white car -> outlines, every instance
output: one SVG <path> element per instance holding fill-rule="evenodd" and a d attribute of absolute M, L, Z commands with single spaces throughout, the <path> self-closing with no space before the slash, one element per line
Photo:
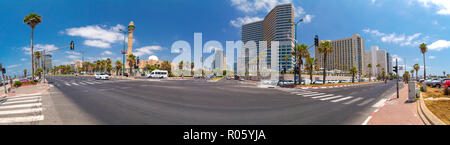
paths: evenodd
<path fill-rule="evenodd" d="M 168 78 L 168 71 L 164 70 L 155 70 L 153 71 L 149 74 L 146 76 L 149 78 Z"/>
<path fill-rule="evenodd" d="M 260 83 L 258 86 L 260 88 L 275 88 L 277 84 L 277 81 L 275 80 L 265 80 L 261 82 Z"/>
<path fill-rule="evenodd" d="M 109 80 L 110 78 L 110 76 L 104 73 L 99 73 L 95 74 L 95 79 L 98 80 Z"/>

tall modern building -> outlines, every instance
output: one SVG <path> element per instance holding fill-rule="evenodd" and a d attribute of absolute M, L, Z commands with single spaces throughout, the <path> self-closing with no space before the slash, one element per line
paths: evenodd
<path fill-rule="evenodd" d="M 52 55 L 50 54 L 44 54 L 43 51 L 39 51 L 42 55 L 39 60 L 35 57 L 34 58 L 34 62 L 38 64 L 36 68 L 35 69 L 36 72 L 36 69 L 40 68 L 44 71 L 46 71 L 46 69 L 45 68 L 50 68 L 49 69 L 49 70 L 53 67 L 52 64 Z M 44 69 L 44 65 L 45 67 Z M 46 73 L 48 73 L 47 71 Z"/>
<path fill-rule="evenodd" d="M 334 48 L 333 53 L 328 54 L 327 59 L 327 63 L 326 61 L 327 67 L 325 69 L 329 71 L 334 70 L 339 70 L 348 73 L 351 67 L 353 66 L 357 68 L 359 72 L 364 72 L 365 69 L 364 64 L 364 41 L 359 34 L 354 34 L 352 37 L 348 38 L 331 41 L 329 40 L 323 40 L 320 42 L 329 41 L 332 48 Z M 315 49 L 315 58 L 318 59 L 318 63 L 322 69 L 324 65 L 323 58 L 323 54 L 319 53 L 317 46 Z"/>
<path fill-rule="evenodd" d="M 295 40 L 294 35 L 294 27 L 293 23 L 295 18 L 294 15 L 294 9 L 293 4 L 290 3 L 278 5 L 270 11 L 264 20 L 242 25 L 242 42 L 246 43 L 249 41 L 255 41 L 257 45 L 256 50 L 258 56 L 260 51 L 259 45 L 259 41 L 267 41 L 267 64 L 270 69 L 271 62 L 271 54 L 275 52 L 270 51 L 271 45 L 270 41 L 279 41 L 279 51 L 274 53 L 279 53 L 279 61 L 281 69 L 285 67 L 290 71 L 293 67 L 291 52 L 294 45 Z M 243 50 L 245 55 L 245 63 L 246 71 L 248 68 L 248 64 L 250 60 L 248 52 L 250 50 Z M 285 55 L 289 55 L 289 59 L 285 59 Z"/>
<path fill-rule="evenodd" d="M 391 57 L 390 53 L 386 53 L 387 59 L 387 72 L 388 74 L 393 72 L 392 55 Z"/>
<path fill-rule="evenodd" d="M 389 71 L 393 71 L 391 70 L 389 70 L 389 57 L 385 50 L 379 50 L 379 47 L 377 46 L 372 46 L 370 50 L 366 50 L 364 54 L 365 54 L 365 58 L 364 65 L 366 67 L 366 71 L 363 71 L 363 74 L 370 74 L 374 77 L 375 77 L 379 74 L 381 74 L 384 69 L 387 75 Z M 371 64 L 372 66 L 370 69 L 367 64 Z M 376 66 L 379 65 L 379 67 Z"/>

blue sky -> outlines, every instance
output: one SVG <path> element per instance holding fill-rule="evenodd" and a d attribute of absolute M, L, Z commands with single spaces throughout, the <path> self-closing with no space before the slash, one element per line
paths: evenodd
<path fill-rule="evenodd" d="M 272 7 L 280 3 L 291 2 L 296 8 L 296 17 L 306 19 L 305 23 L 299 25 L 298 36 L 301 43 L 312 44 L 314 35 L 319 35 L 320 39 L 332 40 L 350 37 L 357 32 L 366 40 L 366 50 L 375 45 L 402 59 L 400 63 L 410 65 L 417 63 L 423 65 L 422 56 L 417 45 L 424 42 L 431 48 L 427 54 L 427 73 L 442 74 L 443 69 L 450 73 L 449 57 L 450 53 L 450 1 L 446 0 L 311 0 L 168 0 L 161 1 L 137 0 L 73 0 L 56 1 L 52 0 L 9 0 L 0 2 L 0 28 L 4 28 L 0 33 L 0 60 L 8 69 L 9 74 L 23 75 L 23 69 L 30 69 L 30 55 L 27 50 L 30 46 L 30 27 L 23 24 L 23 18 L 30 13 L 37 13 L 43 16 L 43 22 L 36 27 L 34 35 L 35 48 L 50 50 L 67 46 L 72 39 L 76 42 L 76 51 L 61 50 L 53 52 L 54 59 L 53 64 L 66 64 L 81 59 L 80 51 L 85 51 L 85 60 L 92 60 L 109 57 L 114 60 L 121 60 L 120 52 L 123 48 L 123 36 L 118 30 L 127 26 L 130 21 L 134 21 L 136 26 L 134 35 L 133 52 L 144 59 L 154 55 L 161 60 L 170 60 L 178 54 L 170 54 L 170 47 L 176 40 L 184 40 L 190 42 L 192 48 L 194 31 L 203 33 L 203 43 L 210 40 L 218 40 L 225 46 L 225 41 L 235 41 L 240 40 L 240 25 L 257 20 L 262 19 Z"/>

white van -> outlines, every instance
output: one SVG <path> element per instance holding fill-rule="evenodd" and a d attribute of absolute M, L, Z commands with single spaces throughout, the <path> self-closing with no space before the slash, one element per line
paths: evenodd
<path fill-rule="evenodd" d="M 168 78 L 168 71 L 164 70 L 156 70 L 152 71 L 149 75 L 148 73 L 147 76 L 149 78 Z"/>

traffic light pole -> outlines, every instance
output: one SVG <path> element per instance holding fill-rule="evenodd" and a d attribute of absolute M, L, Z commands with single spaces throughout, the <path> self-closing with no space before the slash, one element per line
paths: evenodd
<path fill-rule="evenodd" d="M 396 64 L 397 70 L 396 74 L 397 72 L 397 84 L 396 82 L 397 90 L 397 100 L 399 97 L 399 80 L 398 67 L 398 59 L 396 59 Z"/>

